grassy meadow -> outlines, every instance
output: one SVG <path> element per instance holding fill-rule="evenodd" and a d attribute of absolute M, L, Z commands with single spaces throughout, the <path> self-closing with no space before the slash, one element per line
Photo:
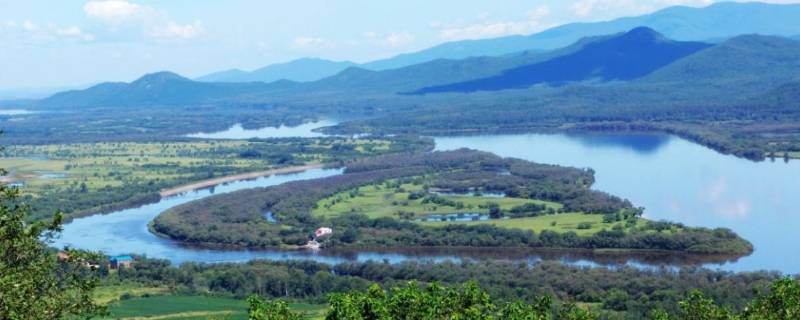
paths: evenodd
<path fill-rule="evenodd" d="M 24 195 L 33 208 L 35 218 L 45 218 L 57 211 L 62 211 L 68 214 L 97 211 L 103 211 L 113 204 L 134 205 L 137 199 L 151 197 L 161 190 L 185 184 L 217 177 L 295 165 L 329 162 L 418 147 L 387 139 L 316 138 L 302 139 L 192 141 L 139 143 L 135 142 L 45 145 L 21 145 L 5 147 L 0 158 L 0 167 L 9 171 L 8 175 L 1 178 L 3 183 L 21 186 Z"/>
<path fill-rule="evenodd" d="M 543 205 L 548 209 L 552 209 L 557 214 L 544 214 L 534 217 L 527 217 L 485 220 L 481 221 L 427 221 L 418 223 L 430 226 L 442 226 L 450 224 L 488 224 L 506 228 L 531 230 L 537 233 L 546 230 L 558 232 L 574 232 L 580 236 L 591 235 L 604 229 L 609 230 L 618 225 L 626 230 L 644 225 L 646 220 L 638 219 L 636 225 L 628 225 L 624 222 L 604 222 L 601 214 L 587 214 L 579 212 L 559 213 L 563 205 L 555 202 L 499 196 L 441 195 L 446 199 L 458 203 L 462 203 L 463 207 L 424 203 L 423 198 L 411 200 L 409 196 L 413 193 L 423 191 L 423 184 L 407 183 L 390 187 L 386 184 L 370 185 L 339 193 L 319 201 L 312 213 L 320 217 L 328 217 L 350 213 L 363 214 L 371 218 L 391 217 L 398 218 L 401 212 L 412 213 L 415 219 L 431 215 L 470 213 L 489 214 L 488 204 L 496 203 L 502 211 L 507 211 L 515 207 L 531 203 Z"/>
<path fill-rule="evenodd" d="M 157 319 L 162 320 L 173 319 L 190 320 L 211 319 L 242 320 L 247 319 L 247 301 L 228 298 L 203 296 L 163 295 L 159 296 L 140 297 L 117 301 L 109 305 L 110 319 L 125 319 L 132 320 Z M 290 308 L 294 311 L 304 313 L 308 319 L 323 319 L 326 306 L 300 303 L 291 303 Z"/>
<path fill-rule="evenodd" d="M 423 190 L 423 185 L 407 183 L 401 185 L 397 188 L 390 188 L 383 185 L 372 185 L 361 187 L 357 189 L 339 193 L 318 202 L 317 207 L 312 213 L 321 217 L 327 217 L 350 213 L 362 213 L 372 218 L 389 217 L 397 217 L 399 212 L 411 212 L 417 217 L 423 217 L 429 215 L 436 215 L 458 213 L 478 213 L 487 214 L 489 210 L 487 205 L 491 203 L 497 203 L 502 210 L 509 210 L 514 207 L 530 203 L 542 204 L 555 210 L 561 209 L 562 205 L 557 203 L 536 200 L 506 197 L 486 196 L 478 196 L 442 195 L 443 198 L 464 204 L 463 208 L 440 205 L 433 203 L 423 203 L 423 199 L 410 200 L 409 196 L 414 192 L 419 192 Z"/>

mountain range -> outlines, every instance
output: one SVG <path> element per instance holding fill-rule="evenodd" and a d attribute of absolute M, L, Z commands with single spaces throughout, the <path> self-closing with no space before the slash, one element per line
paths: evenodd
<path fill-rule="evenodd" d="M 83 90 L 73 90 L 58 93 L 37 103 L 43 106 L 76 107 L 110 107 L 193 104 L 206 103 L 227 98 L 263 91 L 269 86 L 263 83 L 207 83 L 194 81 L 171 72 L 164 71 L 145 75 L 132 83 L 114 82 L 102 83 Z"/>
<path fill-rule="evenodd" d="M 522 38 L 539 39 L 541 46 L 504 54 L 471 56 L 461 59 L 440 58 L 402 67 L 385 68 L 374 64 L 356 65 L 350 62 L 336 62 L 317 59 L 302 59 L 249 72 L 231 71 L 203 77 L 198 82 L 167 71 L 150 74 L 130 83 L 103 83 L 84 90 L 65 91 L 39 101 L 38 105 L 55 107 L 126 106 L 159 105 L 191 105 L 221 102 L 238 103 L 255 103 L 322 99 L 334 95 L 348 101 L 368 98 L 398 99 L 401 92 L 433 93 L 438 92 L 462 92 L 525 88 L 538 84 L 555 87 L 573 82 L 590 86 L 608 81 L 652 86 L 674 83 L 684 90 L 717 94 L 736 86 L 739 92 L 772 89 L 783 83 L 800 78 L 800 42 L 786 37 L 755 35 L 728 36 L 728 32 L 752 33 L 757 31 L 791 35 L 800 34 L 800 26 L 784 21 L 796 15 L 800 17 L 800 6 L 751 3 L 724 3 L 698 9 L 682 7 L 668 8 L 646 16 L 620 19 L 600 23 L 567 25 Z M 682 37 L 676 40 L 655 28 L 635 26 L 630 30 L 580 38 L 568 45 L 554 50 L 542 50 L 587 33 L 598 33 L 602 30 L 615 30 L 633 21 L 647 21 Z M 520 38 L 519 36 L 467 42 L 489 44 Z M 716 44 L 685 40 L 685 38 L 715 38 Z M 719 23 L 719 30 L 703 31 L 707 23 Z M 728 20 L 739 18 L 744 26 L 733 26 Z M 668 24 L 683 19 L 693 23 L 676 23 L 669 29 Z M 287 78 L 296 80 L 264 81 Z M 757 20 L 764 24 L 745 22 Z"/>
<path fill-rule="evenodd" d="M 651 29 L 640 27 L 626 33 L 584 39 L 570 46 L 546 53 L 523 52 L 499 57 L 483 57 L 460 60 L 438 60 L 402 68 L 380 71 L 351 67 L 333 76 L 317 81 L 302 83 L 283 80 L 270 83 L 210 83 L 191 80 L 169 72 L 162 72 L 146 75 L 132 83 L 103 83 L 87 89 L 59 93 L 38 103 L 44 106 L 81 107 L 98 106 L 189 105 L 219 102 L 269 102 L 280 98 L 284 100 L 303 99 L 317 95 L 332 94 L 354 101 L 367 95 L 392 100 L 400 92 L 416 91 L 423 93 L 524 88 L 537 83 L 555 86 L 570 82 L 591 85 L 599 80 L 614 80 L 655 87 L 671 84 L 687 91 L 696 90 L 718 94 L 714 89 L 744 92 L 768 89 L 800 77 L 800 42 L 780 37 L 751 35 L 739 36 L 716 45 L 670 40 Z"/>
<path fill-rule="evenodd" d="M 313 81 L 333 75 L 357 64 L 349 61 L 335 61 L 313 58 L 303 58 L 283 63 L 270 65 L 250 72 L 234 69 L 213 73 L 200 77 L 194 80 L 209 82 L 271 82 L 281 80 L 287 80 L 301 82 Z"/>
<path fill-rule="evenodd" d="M 303 82 L 319 80 L 340 72 L 352 66 L 374 71 L 390 70 L 432 61 L 439 59 L 460 60 L 471 57 L 500 56 L 522 52 L 540 53 L 564 47 L 583 38 L 624 32 L 639 26 L 647 26 L 669 38 L 682 41 L 720 42 L 739 35 L 748 34 L 774 35 L 788 37 L 800 37 L 800 8 L 799 4 L 778 4 L 723 2 L 700 8 L 677 6 L 666 8 L 647 15 L 628 17 L 599 22 L 567 24 L 529 35 L 517 35 L 488 39 L 447 42 L 421 51 L 397 55 L 393 57 L 361 64 L 346 61 L 340 62 L 317 59 L 302 59 L 269 66 L 250 72 L 235 69 L 213 73 L 196 79 L 202 81 L 225 82 L 249 82 L 256 81 L 269 82 L 281 79 Z"/>
<path fill-rule="evenodd" d="M 538 84 L 561 85 L 566 83 L 593 80 L 605 81 L 618 80 L 632 80 L 646 75 L 677 60 L 712 46 L 701 42 L 686 42 L 669 40 L 654 30 L 646 27 L 637 27 L 630 31 L 613 37 L 588 43 L 580 50 L 545 61 L 506 70 L 499 75 L 440 86 L 422 88 L 414 92 L 420 94 L 440 92 L 464 92 L 526 88 Z"/>

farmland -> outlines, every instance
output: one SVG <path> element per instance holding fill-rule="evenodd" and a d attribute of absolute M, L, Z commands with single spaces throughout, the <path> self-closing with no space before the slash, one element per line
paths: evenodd
<path fill-rule="evenodd" d="M 109 307 L 112 319 L 193 319 L 228 319 L 232 320 L 247 319 L 247 305 L 245 301 L 231 298 L 204 296 L 180 295 L 163 295 L 161 296 L 152 296 L 127 299 L 110 304 Z M 310 319 L 322 319 L 325 311 L 324 306 L 299 303 L 289 304 L 292 311 L 304 313 Z"/>

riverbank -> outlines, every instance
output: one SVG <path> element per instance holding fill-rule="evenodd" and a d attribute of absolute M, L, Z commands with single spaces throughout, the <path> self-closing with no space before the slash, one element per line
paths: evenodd
<path fill-rule="evenodd" d="M 318 163 L 320 164 L 312 164 L 279 168 L 267 170 L 245 173 L 226 176 L 200 181 L 171 188 L 160 191 L 159 193 L 162 198 L 173 196 L 183 193 L 227 183 L 244 180 L 279 174 L 285 174 L 301 172 L 306 170 L 323 168 L 325 164 Z"/>

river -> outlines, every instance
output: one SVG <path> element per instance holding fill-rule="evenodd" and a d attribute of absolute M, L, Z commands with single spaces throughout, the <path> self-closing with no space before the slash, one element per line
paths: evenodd
<path fill-rule="evenodd" d="M 371 260 L 397 262 L 410 260 L 445 261 L 479 258 L 496 258 L 528 261 L 557 260 L 580 265 L 599 265 L 676 266 L 701 264 L 710 268 L 735 271 L 776 270 L 786 273 L 800 273 L 800 250 L 793 245 L 799 241 L 800 216 L 795 210 L 800 206 L 800 161 L 755 162 L 724 155 L 685 140 L 667 135 L 633 134 L 615 135 L 516 134 L 436 138 L 436 148 L 440 151 L 466 147 L 544 163 L 593 168 L 596 172 L 595 188 L 629 199 L 635 204 L 646 208 L 645 217 L 680 222 L 693 226 L 729 227 L 755 244 L 755 252 L 751 255 L 734 261 L 716 258 L 709 262 L 673 255 L 604 255 L 576 252 L 499 250 L 424 250 L 343 252 L 325 251 L 320 252 L 268 250 L 264 251 L 219 250 L 187 247 L 175 242 L 152 235 L 146 225 L 161 212 L 173 206 L 215 194 L 249 188 L 268 186 L 299 179 L 310 179 L 338 174 L 338 169 L 316 169 L 296 174 L 274 176 L 232 183 L 163 199 L 158 203 L 108 214 L 77 219 L 64 227 L 63 235 L 54 245 L 101 251 L 108 254 L 139 253 L 152 257 L 168 259 L 174 263 L 191 261 L 204 262 L 239 262 L 254 259 L 270 259 L 274 260 L 307 259 L 328 263 Z"/>

